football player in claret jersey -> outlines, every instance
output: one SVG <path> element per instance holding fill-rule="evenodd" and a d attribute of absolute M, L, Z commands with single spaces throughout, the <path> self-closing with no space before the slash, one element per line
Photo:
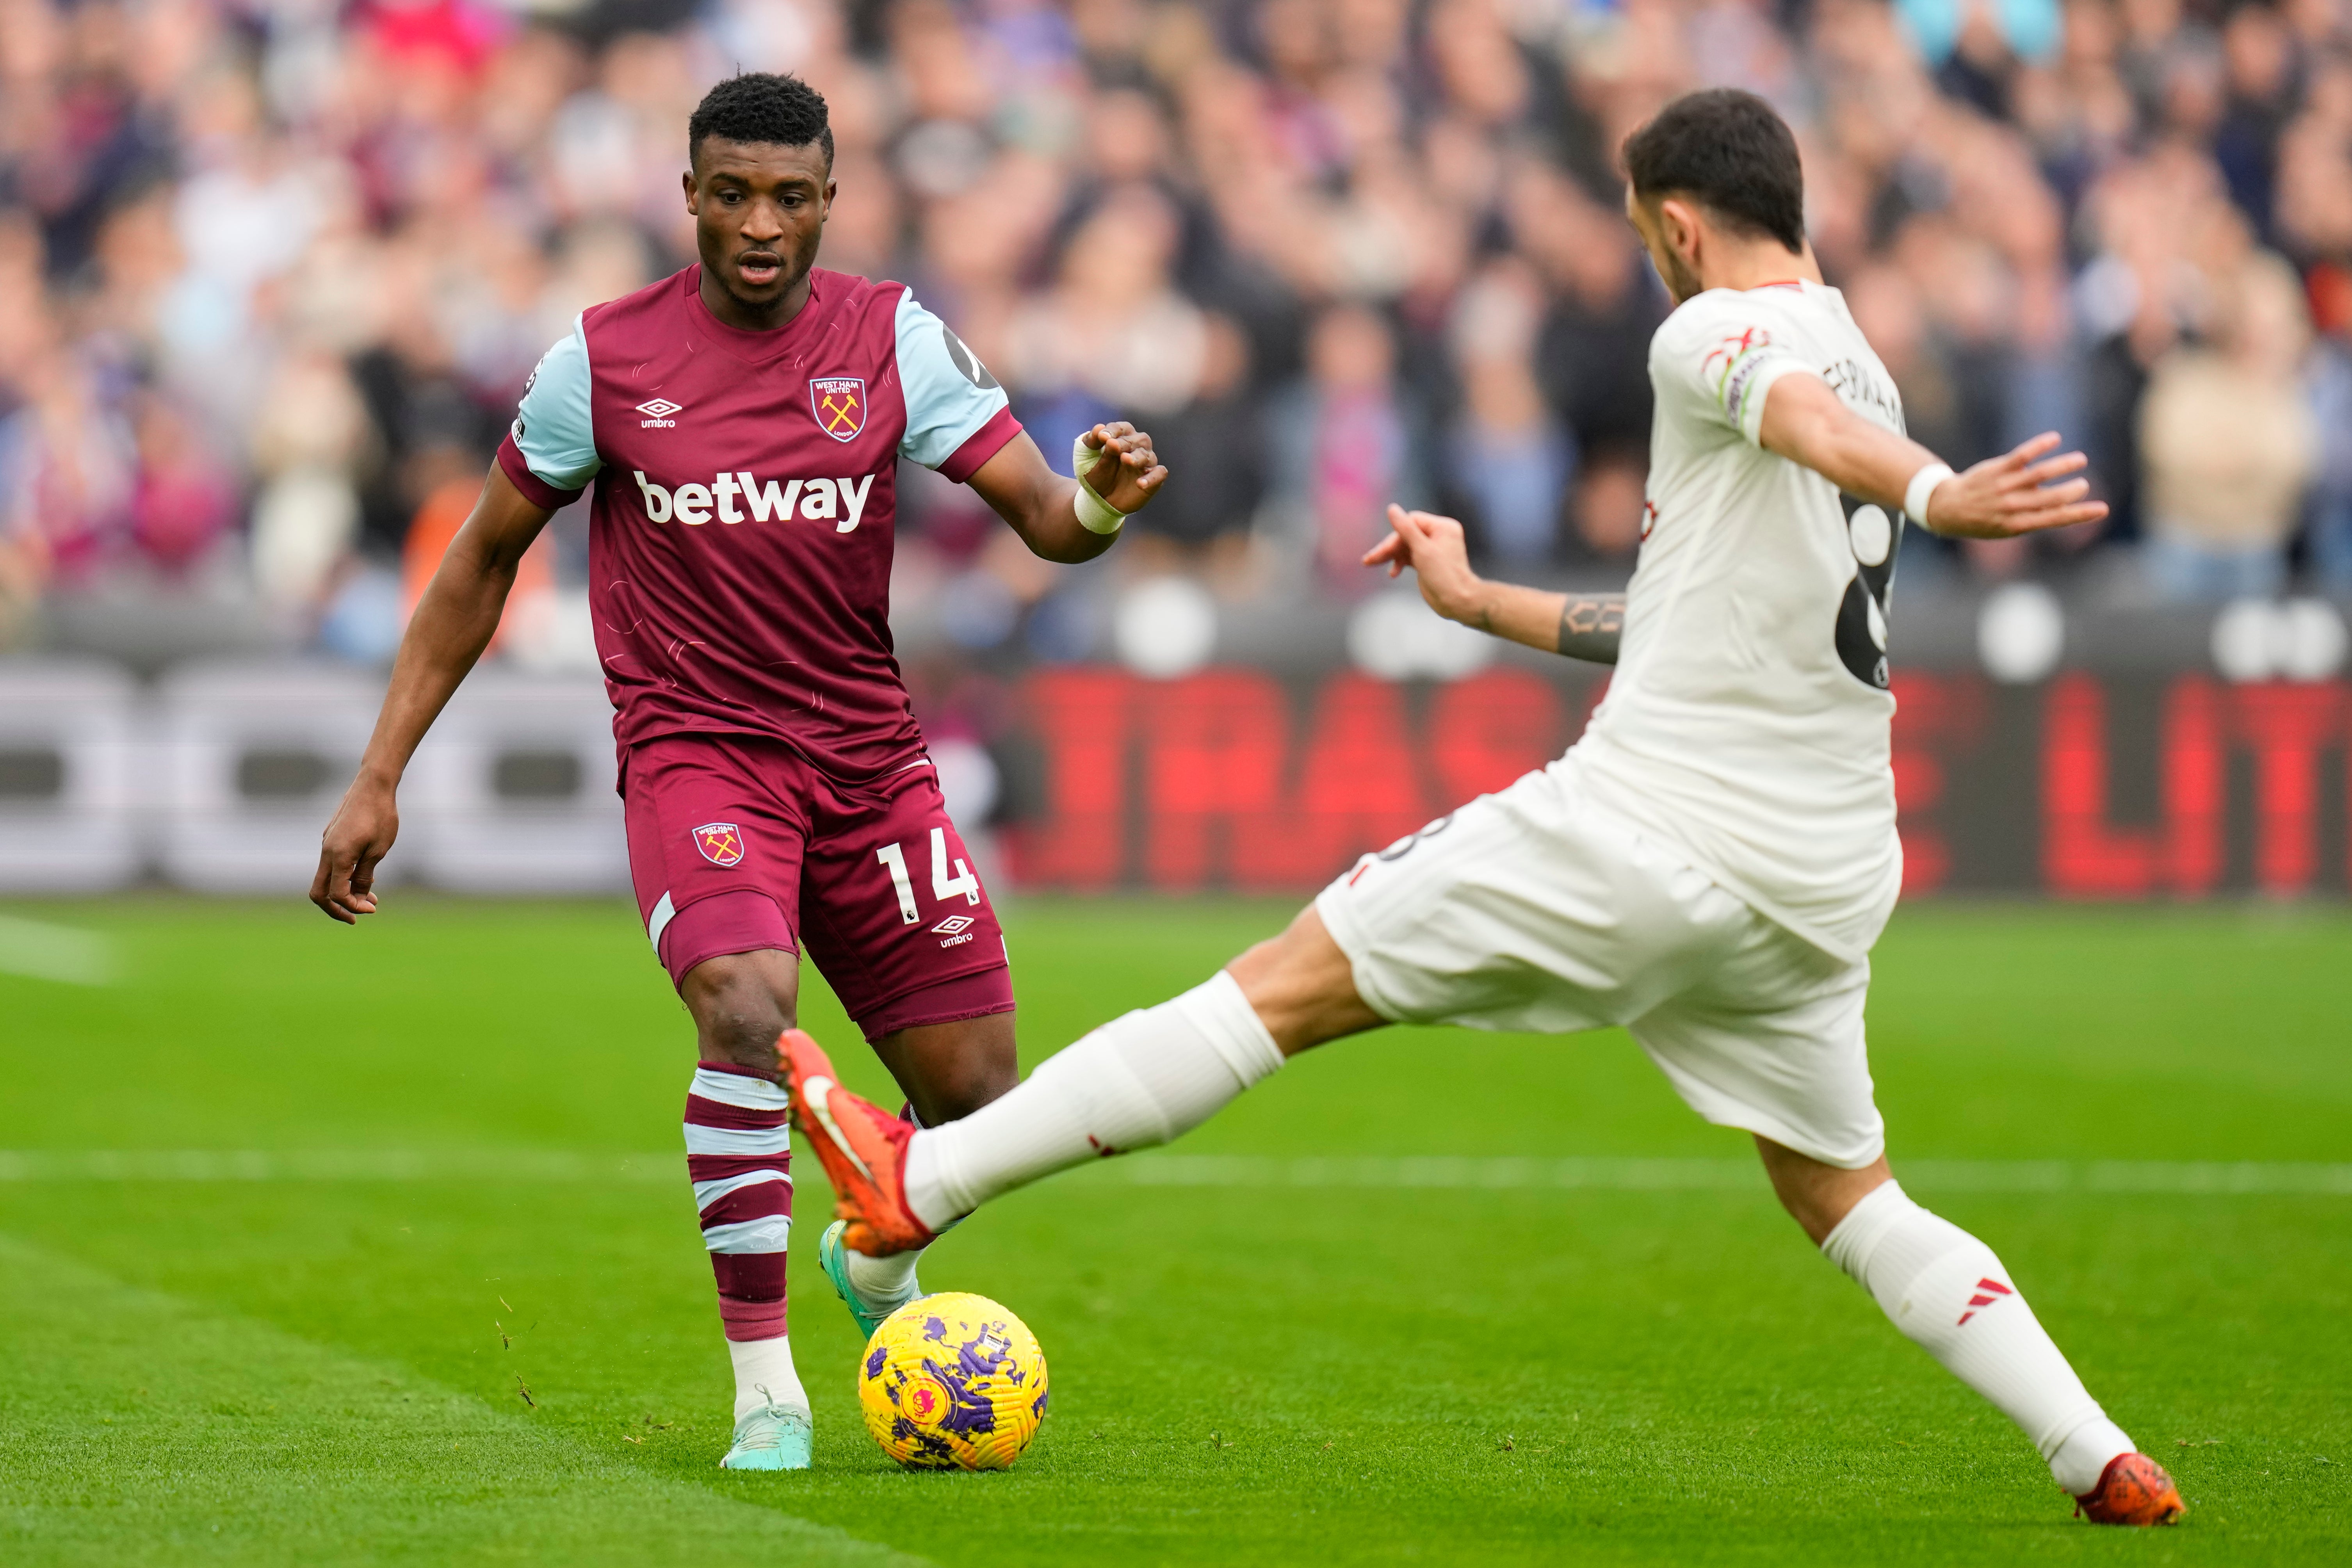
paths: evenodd
<path fill-rule="evenodd" d="M 999 1193 L 1078 1161 L 1167 1142 L 1314 1045 L 1394 1021 L 1559 1033 L 1622 1024 L 1699 1115 L 1752 1134 L 1777 1194 L 1824 1256 L 1867 1289 L 1898 1328 L 2018 1424 L 2084 1514 L 2100 1522 L 2163 1524 L 2182 1511 L 2178 1491 L 2089 1394 L 1990 1247 L 1913 1202 L 1891 1177 L 1864 1042 L 1869 952 L 1899 889 L 1886 661 L 1888 595 L 1906 518 L 1942 534 L 2001 538 L 2104 516 L 2051 434 L 1958 475 L 1906 437 L 1892 380 L 1816 266 L 1802 230 L 1802 175 L 1793 135 L 1759 98 L 1721 89 L 1679 99 L 1627 142 L 1628 214 L 1678 307 L 1654 334 L 1648 363 L 1656 397 L 1644 539 L 1628 594 L 1581 599 L 1478 579 L 1454 521 L 1391 508 L 1392 532 L 1366 564 L 1413 570 L 1435 611 L 1496 636 L 1617 666 L 1588 734 L 1557 762 L 1355 864 L 1283 931 L 1182 997 L 1112 1021 L 1042 1064 L 1026 1083 L 961 1122 L 919 1132 L 839 1089 L 815 1041 L 787 1033 L 788 1086 L 851 1223 L 847 1245 L 880 1255 L 915 1245 Z"/>
<path fill-rule="evenodd" d="M 793 1019 L 803 944 L 929 1126 L 969 1113 L 1016 1082 L 1013 997 L 998 920 L 945 807 L 893 655 L 887 619 L 897 465 L 903 456 L 972 487 L 1040 557 L 1070 563 L 1098 556 L 1166 479 L 1148 436 L 1122 424 L 1098 426 L 1076 443 L 1073 479 L 1051 469 L 982 363 L 907 289 L 814 267 L 834 186 L 825 101 L 796 78 L 747 73 L 714 86 L 689 121 L 684 199 L 696 222 L 699 264 L 584 313 L 541 361 L 478 500 L 410 622 L 362 769 L 325 833 L 312 900 L 346 924 L 377 908 L 373 879 L 396 834 L 395 786 L 416 744 L 494 633 L 520 558 L 555 510 L 591 489 L 590 604 L 618 743 L 631 873 L 649 942 L 694 1018 L 699 1052 L 684 1118 L 688 1160 L 738 1383 L 729 1468 L 793 1469 L 810 1462 L 810 1417 L 786 1337 L 785 1267 L 793 1189 L 776 1040 Z M 835 1289 L 866 1331 L 919 1291 L 911 1258 L 848 1254 L 830 1233 L 819 1251 Z"/>

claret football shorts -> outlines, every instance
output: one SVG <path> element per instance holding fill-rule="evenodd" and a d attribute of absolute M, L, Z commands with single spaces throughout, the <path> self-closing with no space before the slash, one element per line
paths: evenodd
<path fill-rule="evenodd" d="M 1570 755 L 1362 860 L 1318 896 L 1315 908 L 1350 963 L 1360 996 L 1388 1020 L 1559 1034 L 1623 1024 L 1690 1107 L 1709 1121 L 1750 1131 L 1831 1165 L 1861 1169 L 1883 1152 L 1884 1125 L 1874 1104 L 1863 1023 L 1869 964 L 1839 959 L 1803 941 L 1584 795 Z"/>
<path fill-rule="evenodd" d="M 621 782 L 632 878 L 648 936 L 675 984 L 710 957 L 761 950 L 806 951 L 869 1040 L 917 1025 L 945 1023 L 1012 1010 L 1013 1002 L 1001 927 L 926 761 L 860 785 L 839 784 L 783 742 L 735 733 L 677 733 L 635 744 L 624 754 Z"/>

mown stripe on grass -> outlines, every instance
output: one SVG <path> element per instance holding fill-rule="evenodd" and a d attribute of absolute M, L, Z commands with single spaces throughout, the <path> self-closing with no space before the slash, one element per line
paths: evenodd
<path fill-rule="evenodd" d="M 105 933 L 0 913 L 0 973 L 68 984 L 97 986 L 110 984 L 120 977 L 121 965 L 115 940 Z"/>
<path fill-rule="evenodd" d="M 1404 1156 L 1289 1158 L 1172 1155 L 1135 1159 L 1119 1166 L 1128 1181 L 1144 1185 L 1541 1190 L 1669 1190 L 1761 1189 L 1766 1184 L 1759 1163 L 1741 1160 L 1588 1157 L 1570 1158 Z M 1902 1162 L 1898 1171 L 1906 1184 L 1924 1190 L 2177 1194 L 2314 1194 L 2352 1196 L 2352 1163 L 2095 1161 L 1975 1161 L 1921 1159 Z"/>
<path fill-rule="evenodd" d="M 785 1511 L 794 1477 L 721 1477 L 701 1485 L 657 1471 L 668 1454 L 624 1448 L 622 1418 L 599 1444 L 520 1409 L 499 1409 L 394 1363 L 356 1357 L 240 1313 L 130 1285 L 75 1260 L 0 1235 L 0 1314 L 8 1351 L 0 1356 L 0 1560 L 14 1564 L 198 1563 L 252 1568 L 335 1563 L 506 1565 L 528 1562 L 627 1568 L 663 1563 L 924 1568 L 925 1560 Z M 639 1439 L 701 1449 L 694 1462 L 709 1466 L 711 1436 L 658 1431 Z"/>
<path fill-rule="evenodd" d="M 0 1151 L 0 1182 L 395 1182 L 451 1181 L 682 1183 L 682 1159 L 677 1154 L 478 1148 L 432 1150 L 171 1151 L 164 1150 Z M 1760 1165 L 1746 1160 L 1622 1157 L 1314 1156 L 1291 1157 L 1156 1154 L 1089 1168 L 1109 1179 L 1150 1186 L 1490 1190 L 1749 1190 L 1765 1185 Z M 1927 1191 L 2250 1195 L 2305 1194 L 2352 1196 L 2352 1163 L 2252 1162 L 1916 1160 L 1900 1165 L 1905 1184 Z"/>
<path fill-rule="evenodd" d="M 488 1181 L 685 1183 L 684 1152 L 625 1154 L 559 1150 L 467 1148 L 415 1150 L 348 1148 L 280 1151 L 159 1150 L 0 1151 L 0 1182 L 155 1181 L 193 1183 Z"/>

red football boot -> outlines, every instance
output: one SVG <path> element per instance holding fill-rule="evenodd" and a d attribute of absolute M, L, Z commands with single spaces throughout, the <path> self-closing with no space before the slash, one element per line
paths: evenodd
<path fill-rule="evenodd" d="M 2078 1512 L 2095 1523 L 2138 1526 L 2171 1525 L 2186 1512 L 2184 1501 L 2168 1474 L 2149 1457 L 2136 1453 L 2116 1456 L 2105 1467 L 2095 1490 L 2077 1499 Z"/>
<path fill-rule="evenodd" d="M 811 1036 L 796 1028 L 785 1031 L 777 1042 L 794 1121 L 811 1142 L 836 1194 L 835 1215 L 847 1223 L 841 1240 L 850 1249 L 877 1257 L 919 1249 L 936 1238 L 906 1205 L 902 1163 L 916 1127 L 841 1087 L 828 1058 Z"/>

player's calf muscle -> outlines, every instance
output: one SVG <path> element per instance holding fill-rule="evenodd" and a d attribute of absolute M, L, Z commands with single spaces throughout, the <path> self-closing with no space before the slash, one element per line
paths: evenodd
<path fill-rule="evenodd" d="M 1863 1198 L 1892 1177 L 1884 1155 L 1861 1170 L 1832 1166 L 1797 1152 L 1758 1134 L 1755 1141 L 1780 1203 L 1817 1247 Z"/>

